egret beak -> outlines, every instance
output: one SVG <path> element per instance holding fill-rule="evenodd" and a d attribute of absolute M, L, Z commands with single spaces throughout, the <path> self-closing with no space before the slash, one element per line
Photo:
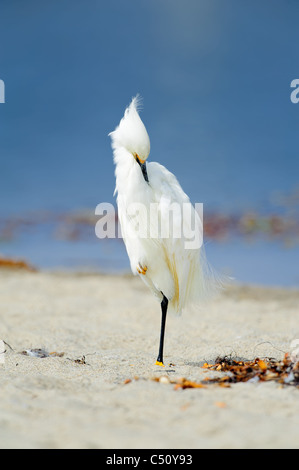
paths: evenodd
<path fill-rule="evenodd" d="M 141 160 L 137 153 L 134 155 L 137 162 L 140 165 L 144 179 L 148 184 L 149 182 L 146 166 L 146 162 L 145 160 Z"/>

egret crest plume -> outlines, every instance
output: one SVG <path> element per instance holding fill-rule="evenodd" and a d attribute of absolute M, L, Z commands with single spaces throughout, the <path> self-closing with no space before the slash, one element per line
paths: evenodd
<path fill-rule="evenodd" d="M 132 100 L 130 104 L 125 111 L 125 113 L 118 126 L 114 131 L 108 135 L 111 136 L 113 149 L 123 148 L 133 155 L 133 156 L 138 155 L 142 161 L 146 160 L 150 152 L 150 140 L 145 127 L 139 115 L 139 111 L 141 104 L 141 97 L 137 94 Z"/>

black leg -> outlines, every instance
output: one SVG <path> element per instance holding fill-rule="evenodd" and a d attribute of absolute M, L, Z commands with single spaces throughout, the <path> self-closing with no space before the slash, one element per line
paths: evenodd
<path fill-rule="evenodd" d="M 164 339 L 165 329 L 166 319 L 168 304 L 168 299 L 163 295 L 163 299 L 161 303 L 162 317 L 161 322 L 161 326 L 160 341 L 158 359 L 157 357 L 156 365 L 164 365 L 163 362 L 163 355 Z"/>

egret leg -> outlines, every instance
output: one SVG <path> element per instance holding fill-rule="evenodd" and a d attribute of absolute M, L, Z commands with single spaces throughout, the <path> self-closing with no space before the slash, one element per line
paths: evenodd
<path fill-rule="evenodd" d="M 160 341 L 158 359 L 157 357 L 156 365 L 164 366 L 163 359 L 164 338 L 165 331 L 166 319 L 168 304 L 168 299 L 163 295 L 163 299 L 161 303 L 162 316 L 161 321 L 161 326 Z"/>

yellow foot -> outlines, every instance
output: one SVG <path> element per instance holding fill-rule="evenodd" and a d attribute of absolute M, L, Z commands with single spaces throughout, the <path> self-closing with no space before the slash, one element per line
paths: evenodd
<path fill-rule="evenodd" d="M 145 275 L 147 271 L 147 266 L 144 266 L 144 267 L 139 264 L 137 266 L 137 270 L 139 274 Z"/>
<path fill-rule="evenodd" d="M 160 367 L 165 367 L 163 363 L 164 362 L 156 361 L 155 365 L 162 366 Z"/>

